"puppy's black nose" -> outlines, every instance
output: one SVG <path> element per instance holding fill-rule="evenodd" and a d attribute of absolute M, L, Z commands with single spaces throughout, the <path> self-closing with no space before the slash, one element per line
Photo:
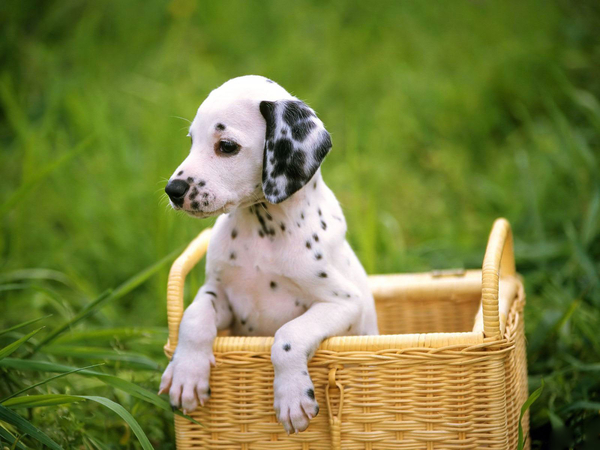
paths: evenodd
<path fill-rule="evenodd" d="M 190 186 L 186 181 L 180 179 L 176 179 L 171 181 L 166 185 L 165 191 L 172 201 L 180 200 L 184 197 Z"/>

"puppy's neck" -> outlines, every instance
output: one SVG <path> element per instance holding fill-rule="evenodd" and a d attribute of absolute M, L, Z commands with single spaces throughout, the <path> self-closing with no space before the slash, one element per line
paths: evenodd
<path fill-rule="evenodd" d="M 291 235 L 294 231 L 307 227 L 309 218 L 313 219 L 323 214 L 321 209 L 325 207 L 329 190 L 322 178 L 320 170 L 319 169 L 308 183 L 287 199 L 278 204 L 271 204 L 265 201 L 245 208 L 241 208 L 232 213 L 250 227 L 256 227 L 260 236 L 267 238 L 274 239 L 278 237 Z"/>

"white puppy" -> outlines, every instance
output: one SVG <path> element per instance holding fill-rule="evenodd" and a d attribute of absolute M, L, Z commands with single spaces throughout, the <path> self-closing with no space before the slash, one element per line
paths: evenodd
<path fill-rule="evenodd" d="M 190 154 L 175 171 L 166 189 L 174 208 L 200 218 L 221 214 L 215 224 L 207 254 L 206 282 L 184 314 L 179 331 L 179 341 L 174 357 L 163 374 L 160 392 L 169 392 L 172 405 L 190 413 L 210 398 L 209 378 L 210 366 L 215 362 L 212 345 L 218 330 L 231 327 L 233 334 L 255 336 L 276 335 L 271 355 L 274 366 L 274 406 L 278 419 L 288 432 L 305 430 L 319 409 L 314 397 L 314 387 L 307 370 L 307 364 L 322 341 L 330 336 L 378 334 L 374 303 L 364 270 L 345 238 L 346 224 L 342 211 L 333 193 L 323 182 L 319 167 L 331 147 L 330 136 L 313 110 L 271 80 L 258 76 L 245 76 L 230 80 L 212 92 L 200 107 L 189 131 L 192 142 Z"/>

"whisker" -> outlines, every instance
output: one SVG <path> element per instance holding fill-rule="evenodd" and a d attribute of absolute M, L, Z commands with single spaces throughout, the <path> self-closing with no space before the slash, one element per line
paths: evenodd
<path fill-rule="evenodd" d="M 183 117 L 177 116 L 171 115 L 173 116 L 168 116 L 172 118 L 177 118 L 183 120 L 187 122 L 191 125 L 192 123 L 190 120 Z"/>

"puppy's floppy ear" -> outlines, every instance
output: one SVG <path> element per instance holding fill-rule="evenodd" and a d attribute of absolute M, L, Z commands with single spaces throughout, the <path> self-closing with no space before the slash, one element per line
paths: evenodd
<path fill-rule="evenodd" d="M 288 198 L 306 184 L 311 179 L 330 150 L 332 145 L 330 135 L 325 129 L 323 124 L 311 108 L 301 101 L 297 100 L 282 100 L 274 102 L 264 100 L 260 104 L 260 111 L 266 121 L 266 130 L 262 177 L 263 191 L 266 199 L 271 203 L 279 203 Z"/>

